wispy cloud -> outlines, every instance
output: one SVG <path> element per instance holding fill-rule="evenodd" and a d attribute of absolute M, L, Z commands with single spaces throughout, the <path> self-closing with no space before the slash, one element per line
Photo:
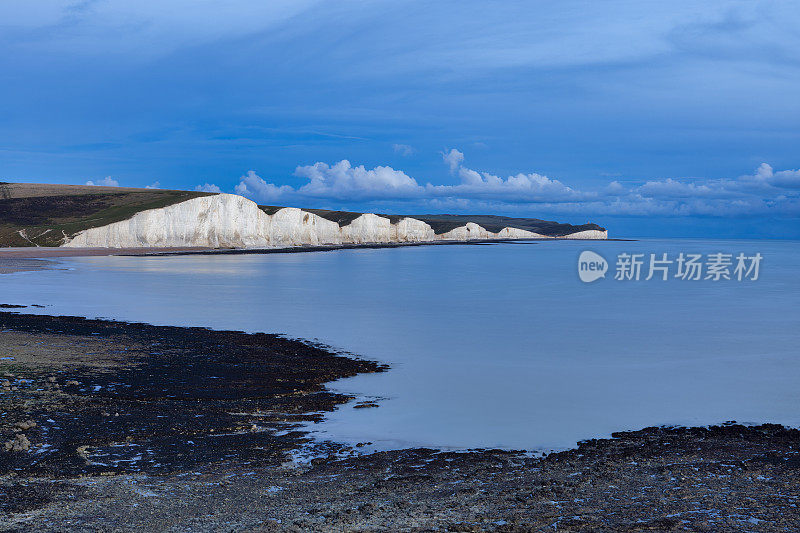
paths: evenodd
<path fill-rule="evenodd" d="M 174 0 L 166 10 L 158 0 L 141 0 L 133 3 L 119 0 L 73 2 L 66 0 L 55 0 L 36 6 L 25 3 L 0 2 L 0 19 L 7 21 L 6 27 L 13 34 L 28 35 L 27 40 L 49 41 L 70 52 L 97 55 L 120 54 L 146 56 L 161 56 L 180 48 L 265 30 L 284 23 L 317 4 L 319 0 L 273 0 L 261 3 L 248 0 L 228 0 L 224 7 L 187 0 Z"/>
<path fill-rule="evenodd" d="M 220 193 L 223 191 L 217 185 L 208 183 L 203 183 L 205 184 L 195 186 L 194 190 L 202 192 Z"/>
<path fill-rule="evenodd" d="M 415 151 L 413 147 L 407 144 L 394 144 L 393 147 L 394 152 L 406 157 L 413 155 Z"/>
<path fill-rule="evenodd" d="M 460 166 L 464 159 L 464 154 L 457 149 L 453 148 L 453 149 L 442 151 L 442 157 L 445 163 L 449 166 L 451 173 L 454 173 Z"/>
<path fill-rule="evenodd" d="M 100 180 L 95 181 L 91 180 L 86 181 L 85 185 L 94 186 L 102 186 L 119 187 L 119 182 L 109 176 L 108 176 Z"/>

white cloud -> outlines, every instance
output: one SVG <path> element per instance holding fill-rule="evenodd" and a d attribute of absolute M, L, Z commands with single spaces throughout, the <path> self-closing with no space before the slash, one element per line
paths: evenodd
<path fill-rule="evenodd" d="M 605 188 L 605 192 L 611 195 L 616 195 L 621 194 L 626 192 L 628 190 L 617 180 L 613 181 Z"/>
<path fill-rule="evenodd" d="M 464 159 L 464 154 L 456 149 L 451 149 L 451 150 L 443 152 L 442 153 L 443 160 L 449 165 L 450 171 L 454 173 L 462 163 Z"/>
<path fill-rule="evenodd" d="M 296 176 L 306 178 L 309 182 L 301 187 L 298 192 L 304 196 L 342 199 L 403 198 L 418 196 L 421 192 L 421 188 L 417 182 L 403 172 L 387 166 L 379 166 L 369 170 L 362 166 L 353 167 L 348 160 L 343 160 L 332 166 L 319 162 L 313 165 L 298 167 L 295 172 Z"/>
<path fill-rule="evenodd" d="M 787 170 L 774 173 L 771 184 L 777 187 L 796 189 L 800 189 L 800 170 Z"/>
<path fill-rule="evenodd" d="M 145 188 L 148 189 L 159 189 L 160 187 L 160 182 L 158 181 L 156 181 L 151 184 L 146 186 Z"/>
<path fill-rule="evenodd" d="M 497 199 L 515 202 L 529 202 L 534 203 L 548 201 L 554 202 L 579 199 L 587 194 L 576 191 L 557 180 L 553 180 L 537 173 L 522 173 L 502 178 L 487 172 L 480 172 L 460 166 L 458 174 L 463 183 L 458 185 L 428 186 L 437 196 L 454 196 L 466 198 Z"/>
<path fill-rule="evenodd" d="M 773 170 L 770 164 L 765 163 L 761 163 L 761 164 L 757 169 L 754 174 L 755 179 L 763 181 L 767 181 L 774 175 Z"/>
<path fill-rule="evenodd" d="M 794 170 L 774 171 L 770 164 L 762 163 L 751 175 L 744 175 L 734 179 L 677 179 L 669 178 L 661 180 L 650 180 L 633 190 L 645 197 L 658 198 L 692 199 L 696 200 L 700 198 L 721 200 L 740 199 L 746 205 L 751 205 L 754 198 L 761 198 L 778 197 L 783 194 L 793 195 L 792 189 L 800 189 L 800 170 Z"/>
<path fill-rule="evenodd" d="M 246 175 L 240 178 L 240 182 L 235 188 L 235 192 L 240 195 L 249 197 L 264 201 L 273 201 L 277 200 L 283 196 L 294 191 L 292 187 L 287 185 L 279 186 L 267 182 L 260 177 L 253 171 L 248 171 Z"/>
<path fill-rule="evenodd" d="M 214 184 L 205 183 L 202 185 L 197 185 L 194 189 L 195 191 L 215 193 L 220 193 L 222 192 L 220 188 Z"/>
<path fill-rule="evenodd" d="M 464 154 L 455 148 L 442 153 L 444 162 L 449 166 L 451 173 L 457 173 L 461 181 L 460 185 L 427 186 L 427 190 L 435 195 L 479 199 L 499 199 L 507 201 L 524 202 L 562 201 L 579 199 L 582 195 L 559 181 L 537 173 L 521 173 L 503 178 L 487 172 L 481 172 L 462 166 L 464 159 Z"/>
<path fill-rule="evenodd" d="M 713 197 L 719 198 L 732 195 L 734 192 L 727 189 L 719 183 L 710 185 L 701 183 L 684 182 L 670 178 L 658 181 L 648 181 L 643 185 L 637 188 L 637 191 L 644 196 L 649 197 L 684 198 Z"/>
<path fill-rule="evenodd" d="M 353 167 L 347 159 L 332 165 L 320 162 L 311 165 L 296 167 L 295 176 L 306 179 L 307 183 L 297 188 L 286 185 L 277 185 L 266 181 L 252 171 L 240 178 L 240 182 L 235 188 L 236 193 L 261 201 L 276 201 L 280 200 L 293 201 L 304 199 L 333 199 L 350 201 L 359 200 L 378 200 L 420 198 L 424 196 L 426 190 L 405 173 L 387 166 L 378 166 L 372 169 L 367 169 L 362 165 Z"/>
<path fill-rule="evenodd" d="M 475 185 L 483 183 L 483 178 L 480 173 L 474 170 L 462 167 L 458 169 L 459 171 L 459 176 L 463 184 Z M 451 164 L 451 172 L 455 171 Z M 447 163 L 450 164 L 450 162 L 446 160 Z"/>
<path fill-rule="evenodd" d="M 406 157 L 413 155 L 415 153 L 415 149 L 411 146 L 406 144 L 394 144 L 393 147 L 394 152 Z"/>
<path fill-rule="evenodd" d="M 460 178 L 460 183 L 453 185 L 422 184 L 402 171 L 386 166 L 378 166 L 372 169 L 352 165 L 347 159 L 332 165 L 320 162 L 313 165 L 296 167 L 295 176 L 306 179 L 307 183 L 298 187 L 269 183 L 251 171 L 236 185 L 236 192 L 262 202 L 289 203 L 302 206 L 306 202 L 323 199 L 347 202 L 366 201 L 402 203 L 409 209 L 465 210 L 499 212 L 526 210 L 541 214 L 662 216 L 753 216 L 763 214 L 800 216 L 800 189 L 796 184 L 800 178 L 800 171 L 775 171 L 768 165 L 762 165 L 752 174 L 732 179 L 680 179 L 670 178 L 624 183 L 616 180 L 596 190 L 580 190 L 536 172 L 518 173 L 504 178 L 463 166 L 464 154 L 454 148 L 442 153 L 444 162 Z"/>
<path fill-rule="evenodd" d="M 753 173 L 732 179 L 678 179 L 670 178 L 646 181 L 643 185 L 626 188 L 618 182 L 612 182 L 606 189 L 606 195 L 614 197 L 613 201 L 608 199 L 594 208 L 599 209 L 606 207 L 611 214 L 647 214 L 671 216 L 694 215 L 717 216 L 750 216 L 766 214 L 800 216 L 800 194 L 792 189 L 800 188 L 800 171 L 788 170 L 775 172 L 769 164 L 763 162 Z"/>
<path fill-rule="evenodd" d="M 775 172 L 771 166 L 766 163 L 762 163 L 756 171 L 753 178 L 756 182 L 763 182 L 775 187 L 794 189 L 800 188 L 800 170 L 787 170 Z"/>
<path fill-rule="evenodd" d="M 109 176 L 95 182 L 91 180 L 86 181 L 85 185 L 94 186 L 100 186 L 119 187 L 119 181 L 115 180 Z"/>
<path fill-rule="evenodd" d="M 515 203 L 534 203 L 579 201 L 595 194 L 578 192 L 558 181 L 536 173 L 520 173 L 504 179 L 487 172 L 482 173 L 459 165 L 464 157 L 460 151 L 453 149 L 443 154 L 445 162 L 460 176 L 461 183 L 456 185 L 433 185 L 429 183 L 422 185 L 402 171 L 384 165 L 367 170 L 363 165 L 354 167 L 346 159 L 332 165 L 320 162 L 313 165 L 296 167 L 295 176 L 307 179 L 307 183 L 296 189 L 287 185 L 280 186 L 267 182 L 251 171 L 241 179 L 235 190 L 239 194 L 263 201 L 317 199 L 333 199 L 347 201 L 382 200 L 407 200 L 428 201 L 434 199 L 490 200 Z"/>

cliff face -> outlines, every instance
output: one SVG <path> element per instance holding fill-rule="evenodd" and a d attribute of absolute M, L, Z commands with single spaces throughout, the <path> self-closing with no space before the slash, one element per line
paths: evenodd
<path fill-rule="evenodd" d="M 566 235 L 560 238 L 569 239 L 585 239 L 602 240 L 608 238 L 607 231 L 591 230 L 582 231 Z"/>
<path fill-rule="evenodd" d="M 111 248 L 134 247 L 261 247 L 270 245 L 271 217 L 259 210 L 255 203 L 240 196 L 226 194 L 197 198 L 162 208 L 143 211 L 126 220 L 83 231 L 63 246 L 73 247 L 107 247 Z"/>
<path fill-rule="evenodd" d="M 255 203 L 239 196 L 247 203 L 249 210 L 258 210 L 267 220 L 266 246 L 282 247 L 289 246 L 329 244 L 340 244 L 342 240 L 339 225 L 316 215 L 297 208 L 284 208 L 269 216 L 259 209 Z M 230 195 L 218 195 L 222 196 L 232 196 Z"/>
<path fill-rule="evenodd" d="M 440 240 L 457 240 L 541 238 L 546 236 L 516 228 L 505 228 L 496 233 L 490 232 L 479 225 L 471 222 L 439 235 L 427 223 L 408 217 L 403 218 L 394 223 L 388 218 L 368 213 L 359 216 L 343 226 L 310 212 L 295 208 L 282 208 L 271 214 L 265 213 L 253 202 L 243 197 L 230 194 L 219 194 L 189 200 L 162 208 L 142 211 L 125 220 L 83 231 L 63 245 L 70 247 L 98 247 L 121 248 L 152 247 L 207 247 L 211 248 L 284 247 L 305 245 L 410 242 L 428 242 Z M 564 238 L 606 239 L 607 232 L 591 230 L 575 233 Z"/>

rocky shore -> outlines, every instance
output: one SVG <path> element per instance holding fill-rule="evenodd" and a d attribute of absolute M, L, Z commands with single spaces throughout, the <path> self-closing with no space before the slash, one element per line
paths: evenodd
<path fill-rule="evenodd" d="M 745 426 L 732 423 L 710 428 L 650 428 L 581 443 L 576 449 L 543 456 L 511 451 L 481 450 L 460 453 L 413 449 L 367 454 L 332 443 L 310 443 L 299 424 L 316 420 L 351 398 L 325 390 L 325 383 L 343 376 L 386 370 L 380 365 L 320 346 L 272 335 L 33 315 L 18 308 L 0 313 L 0 531 L 114 530 L 125 531 L 800 531 L 800 431 L 773 425 Z"/>

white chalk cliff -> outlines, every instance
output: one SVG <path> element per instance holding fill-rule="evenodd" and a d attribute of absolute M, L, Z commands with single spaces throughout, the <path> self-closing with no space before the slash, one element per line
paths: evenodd
<path fill-rule="evenodd" d="M 270 215 L 261 210 L 255 202 L 238 195 L 219 194 L 196 198 L 161 208 L 139 212 L 129 219 L 80 232 L 62 245 L 69 247 L 106 247 L 111 248 L 178 247 L 240 248 L 407 242 L 428 242 L 446 240 L 464 241 L 486 239 L 501 239 L 550 238 L 533 232 L 514 228 L 505 228 L 495 234 L 472 222 L 439 235 L 425 222 L 407 217 L 393 223 L 390 219 L 369 213 L 360 216 L 341 228 L 337 223 L 298 208 L 283 208 Z M 589 230 L 569 235 L 563 238 L 592 239 L 606 239 L 606 231 Z"/>
<path fill-rule="evenodd" d="M 559 238 L 568 239 L 583 239 L 602 240 L 608 238 L 607 231 L 605 230 L 602 231 L 598 230 L 585 230 L 574 233 L 566 235 Z"/>

